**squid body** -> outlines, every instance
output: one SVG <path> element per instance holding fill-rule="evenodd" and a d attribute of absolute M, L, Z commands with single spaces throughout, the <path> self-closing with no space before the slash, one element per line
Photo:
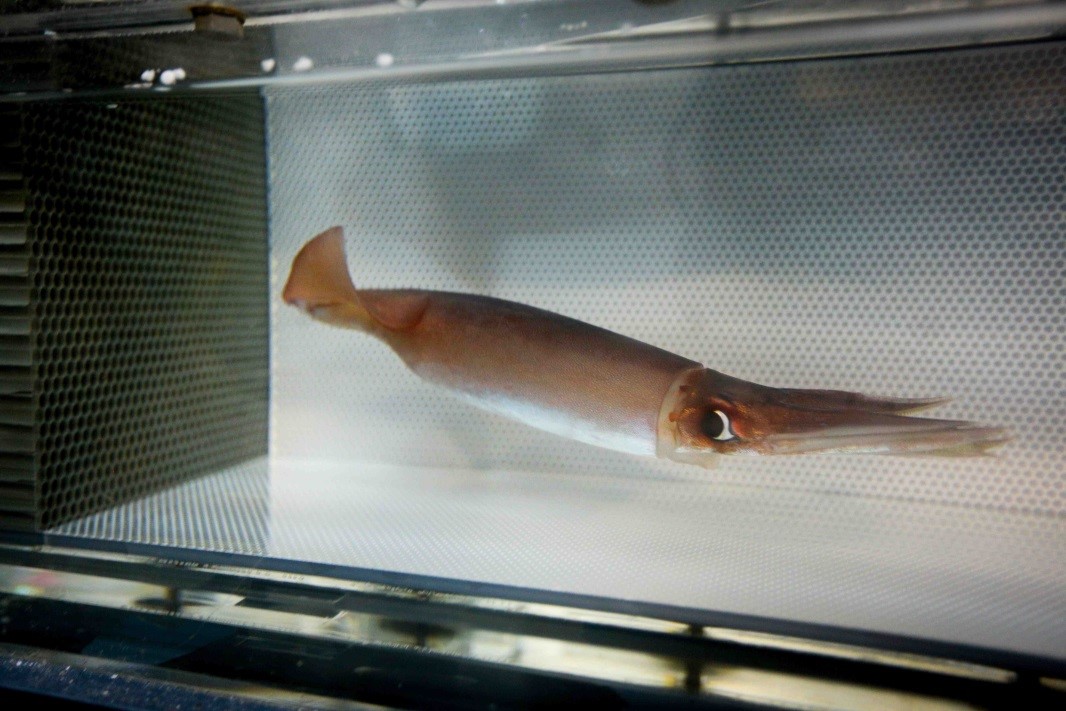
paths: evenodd
<path fill-rule="evenodd" d="M 526 305 L 480 295 L 407 289 L 356 289 L 348 273 L 342 228 L 335 226 L 309 241 L 296 256 L 282 298 L 321 322 L 368 333 L 387 343 L 418 376 L 444 387 L 477 406 L 555 434 L 613 450 L 709 466 L 716 454 L 796 454 L 824 452 L 913 455 L 979 456 L 1009 439 L 1004 429 L 967 422 L 910 417 L 908 413 L 940 404 L 945 400 L 882 398 L 841 391 L 776 388 L 752 383 L 711 370 L 694 361 L 596 326 Z"/>

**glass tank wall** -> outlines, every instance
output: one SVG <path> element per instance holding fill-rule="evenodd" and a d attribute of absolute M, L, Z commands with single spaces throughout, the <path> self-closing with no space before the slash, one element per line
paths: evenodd
<path fill-rule="evenodd" d="M 307 40 L 323 27 L 299 22 L 273 36 L 273 56 L 254 56 L 268 80 L 235 74 L 158 92 L 165 64 L 141 68 L 123 93 L 89 88 L 65 99 L 16 97 L 25 149 L 43 120 L 74 121 L 41 144 L 83 158 L 85 175 L 108 173 L 111 158 L 129 148 L 115 180 L 134 187 L 158 172 L 148 188 L 113 195 L 102 187 L 51 223 L 60 205 L 26 180 L 34 257 L 82 227 L 101 243 L 82 247 L 103 271 L 127 269 L 108 249 L 128 256 L 132 283 L 168 298 L 116 300 L 134 332 L 157 313 L 146 335 L 155 364 L 139 392 L 183 408 L 181 417 L 130 402 L 110 407 L 106 388 L 85 432 L 171 426 L 177 455 L 88 457 L 111 449 L 95 444 L 74 465 L 103 476 L 121 464 L 125 484 L 152 478 L 154 494 L 126 485 L 126 500 L 43 526 L 46 544 L 89 551 L 113 551 L 631 613 L 701 625 L 731 624 L 772 631 L 837 630 L 990 649 L 1063 661 L 1066 636 L 1066 455 L 1063 350 L 1066 343 L 1066 46 L 1060 41 L 1002 43 L 930 51 L 822 52 L 838 56 L 716 65 L 709 26 L 722 20 L 676 4 L 677 15 L 623 53 L 604 24 L 567 66 L 549 43 L 546 64 L 489 60 L 463 75 L 459 49 L 413 42 L 350 49 L 328 32 L 319 57 Z M 892 397 L 950 397 L 932 416 L 1002 425 L 1014 438 L 991 456 L 963 458 L 825 454 L 797 457 L 719 457 L 711 468 L 622 454 L 562 438 L 486 413 L 419 379 L 379 340 L 311 320 L 280 298 L 294 255 L 312 235 L 343 225 L 349 266 L 357 288 L 416 288 L 484 294 L 528 304 L 602 326 L 747 380 L 774 386 L 848 390 Z M 127 327 L 89 310 L 69 315 L 101 329 L 102 371 L 139 367 L 113 354 Z M 79 329 L 58 317 L 33 327 L 58 333 L 57 355 L 78 360 Z M 167 371 L 210 356 L 193 369 L 200 416 Z M 456 61 L 446 72 L 405 68 L 420 51 Z M 40 458 L 79 434 L 37 429 Z M 162 235 L 136 249 L 117 242 L 123 229 Z M 189 318 L 189 340 L 165 336 L 176 315 Z M 111 282 L 91 282 L 88 298 L 103 309 Z M 33 150 L 26 150 L 26 174 L 41 175 Z M 178 120 L 177 143 L 155 132 Z M 160 488 L 177 466 L 184 482 Z M 499 57 L 520 51 L 499 38 Z M 45 289 L 33 298 L 67 298 Z"/>

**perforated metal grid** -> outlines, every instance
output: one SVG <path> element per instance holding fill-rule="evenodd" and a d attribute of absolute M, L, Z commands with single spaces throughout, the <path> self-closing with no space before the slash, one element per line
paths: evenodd
<path fill-rule="evenodd" d="M 268 462 L 264 456 L 185 482 L 175 484 L 163 490 L 53 528 L 50 535 L 132 542 L 138 544 L 223 552 L 257 556 L 268 553 L 270 541 L 270 495 Z"/>
<path fill-rule="evenodd" d="M 1009 426 L 1017 438 L 994 458 L 965 460 L 819 456 L 793 459 L 725 459 L 713 470 L 633 458 L 560 439 L 477 411 L 422 383 L 382 344 L 356 333 L 330 329 L 272 300 L 273 550 L 285 557 L 828 623 L 1061 655 L 1065 629 L 1066 456 L 1063 348 L 1066 338 L 1066 47 L 1060 43 L 963 52 L 660 72 L 422 85 L 383 84 L 267 90 L 272 192 L 273 294 L 279 293 L 294 254 L 307 238 L 334 223 L 347 227 L 349 263 L 359 286 L 448 289 L 490 294 L 555 310 L 653 343 L 733 375 L 772 385 L 846 389 L 891 395 L 954 397 L 937 414 Z"/>
<path fill-rule="evenodd" d="M 58 102 L 26 105 L 23 126 L 33 280 L 32 304 L 34 383 L 37 410 L 36 455 L 39 524 L 44 528 L 264 453 L 267 433 L 266 207 L 262 103 L 257 95 L 150 101 Z"/>
<path fill-rule="evenodd" d="M 564 441 L 468 408 L 419 382 L 379 342 L 312 323 L 275 301 L 275 454 L 408 464 L 688 478 L 1060 515 L 1066 513 L 1063 366 L 1066 149 L 1063 144 L 1066 56 L 1060 44 L 975 52 L 637 74 L 408 86 L 339 87 L 270 91 L 275 293 L 280 288 L 295 250 L 312 234 L 333 223 L 347 226 L 351 269 L 362 287 L 410 286 L 487 293 L 555 310 L 645 340 L 739 377 L 773 385 L 840 388 L 874 393 L 955 398 L 937 414 L 1009 426 L 1018 439 L 994 459 L 961 461 L 815 457 L 785 461 L 726 461 L 712 472 L 636 459 Z"/>

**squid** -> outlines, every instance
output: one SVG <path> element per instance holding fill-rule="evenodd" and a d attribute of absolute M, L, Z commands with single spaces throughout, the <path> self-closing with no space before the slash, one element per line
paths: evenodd
<path fill-rule="evenodd" d="M 708 466 L 724 454 L 777 455 L 832 453 L 957 456 L 983 455 L 1010 439 L 1003 428 L 962 421 L 913 417 L 909 414 L 944 403 L 946 399 L 878 397 L 843 391 L 768 387 L 724 374 L 684 357 L 600 327 L 531 306 L 482 295 L 408 289 L 356 289 L 348 271 L 343 230 L 334 226 L 310 240 L 296 255 L 281 298 L 322 323 L 366 333 L 385 342 L 414 373 L 481 408 L 554 434 L 612 450 Z"/>

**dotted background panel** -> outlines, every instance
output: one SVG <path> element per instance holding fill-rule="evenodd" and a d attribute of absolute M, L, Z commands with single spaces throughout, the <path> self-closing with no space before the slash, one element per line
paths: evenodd
<path fill-rule="evenodd" d="M 272 222 L 272 546 L 283 557 L 820 622 L 1060 655 L 1066 635 L 1066 437 L 1064 346 L 1066 327 L 1066 46 L 1050 43 L 969 51 L 637 73 L 424 84 L 267 88 Z M 358 286 L 465 290 L 529 303 L 616 330 L 749 380 L 780 386 L 845 389 L 896 396 L 951 396 L 936 415 L 1007 425 L 1016 438 L 995 457 L 957 460 L 858 456 L 724 459 L 712 470 L 618 454 L 558 438 L 481 412 L 420 381 L 379 341 L 311 321 L 277 299 L 295 252 L 308 238 L 335 223 L 346 227 L 349 263 Z"/>
<path fill-rule="evenodd" d="M 811 490 L 1060 516 L 1066 514 L 1063 347 L 1066 342 L 1066 142 L 1066 52 L 1060 44 L 1033 47 L 652 73 L 442 84 L 269 90 L 273 215 L 273 293 L 278 294 L 296 249 L 318 231 L 336 223 L 347 229 L 350 267 L 359 286 L 446 289 L 490 294 L 554 310 L 644 340 L 736 376 L 770 385 L 842 389 L 897 396 L 950 396 L 936 415 L 1008 426 L 1017 438 L 996 458 L 957 460 L 851 457 L 724 461 L 713 471 L 629 457 L 570 442 L 477 411 L 420 382 L 382 344 L 358 334 L 325 328 L 274 300 L 274 453 L 280 456 L 574 474 L 607 472 L 646 479 L 686 479 Z"/>
<path fill-rule="evenodd" d="M 266 193 L 262 101 L 257 95 L 152 101 L 53 102 L 25 106 L 23 128 L 32 262 L 39 524 L 44 528 L 264 453 L 267 435 Z"/>

